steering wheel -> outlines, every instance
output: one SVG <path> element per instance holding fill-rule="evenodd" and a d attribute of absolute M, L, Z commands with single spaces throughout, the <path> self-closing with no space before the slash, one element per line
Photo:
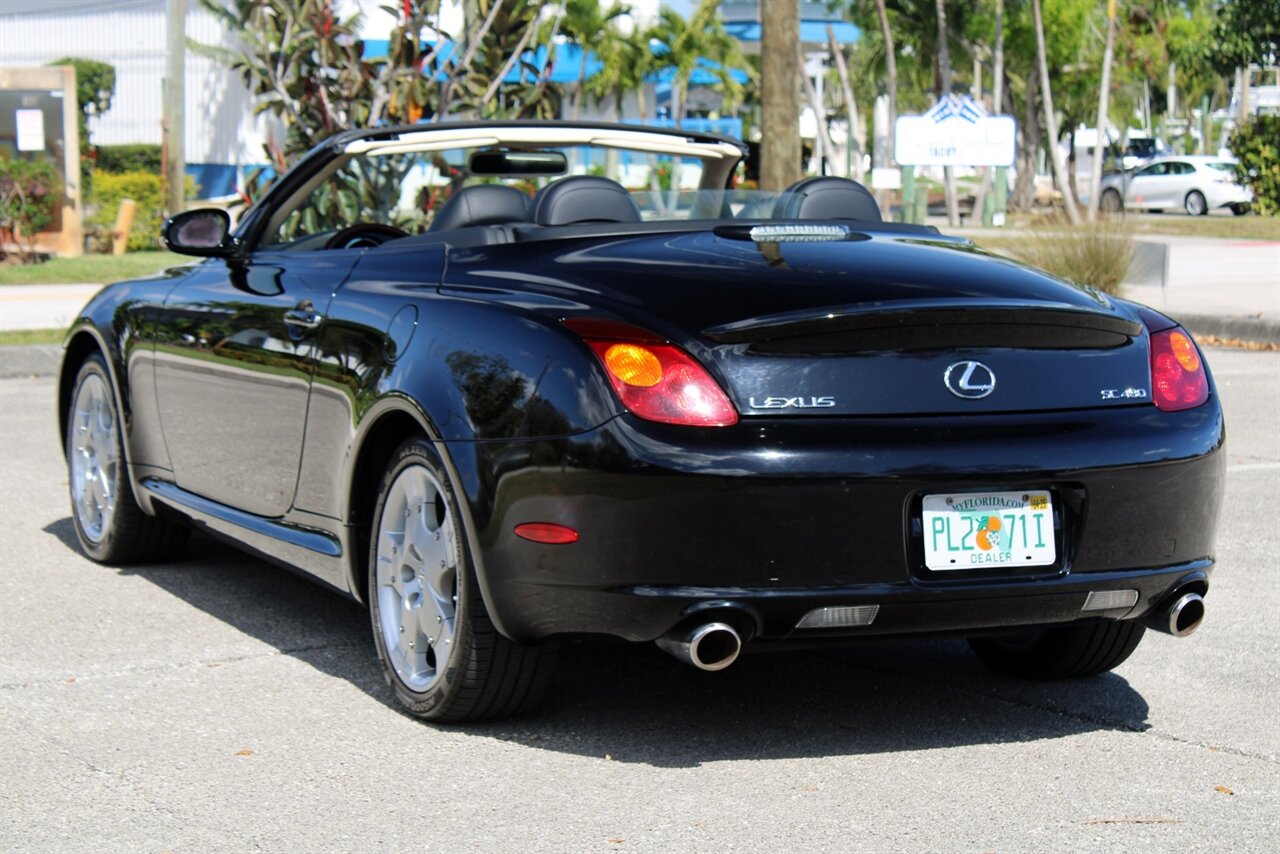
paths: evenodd
<path fill-rule="evenodd" d="M 393 226 L 377 223 L 358 223 L 339 230 L 326 241 L 323 249 L 352 249 L 377 247 L 388 241 L 407 236 L 409 232 Z"/>

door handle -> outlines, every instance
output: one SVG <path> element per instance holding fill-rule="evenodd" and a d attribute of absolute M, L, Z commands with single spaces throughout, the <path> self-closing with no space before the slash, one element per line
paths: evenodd
<path fill-rule="evenodd" d="M 303 300 L 294 308 L 284 312 L 284 321 L 287 325 L 309 329 L 315 329 L 320 325 L 323 319 L 322 315 L 315 311 L 311 300 Z"/>

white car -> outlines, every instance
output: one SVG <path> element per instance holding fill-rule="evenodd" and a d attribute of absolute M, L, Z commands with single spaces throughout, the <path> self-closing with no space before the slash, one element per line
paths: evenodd
<path fill-rule="evenodd" d="M 1252 191 L 1236 182 L 1235 161 L 1214 156 L 1166 156 L 1149 161 L 1136 170 L 1104 176 L 1101 185 L 1100 208 L 1105 211 L 1117 212 L 1122 208 L 1147 210 L 1180 208 L 1190 215 L 1203 215 L 1214 209 L 1228 207 L 1237 215 L 1247 212 L 1253 199 Z"/>

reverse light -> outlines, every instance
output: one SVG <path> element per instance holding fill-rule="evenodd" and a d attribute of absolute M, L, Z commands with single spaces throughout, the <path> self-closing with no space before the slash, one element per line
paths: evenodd
<path fill-rule="evenodd" d="M 627 410 L 639 417 L 652 421 L 689 426 L 730 426 L 738 422 L 738 414 L 725 393 L 705 369 L 685 351 L 660 339 L 644 330 L 621 323 L 591 319 L 570 319 L 564 324 L 581 335 L 598 358 L 614 390 Z"/>
<path fill-rule="evenodd" d="M 1179 411 L 1199 406 L 1208 399 L 1208 380 L 1198 349 L 1188 334 L 1179 327 L 1151 334 L 1151 363 L 1153 398 L 1157 408 L 1163 411 Z"/>

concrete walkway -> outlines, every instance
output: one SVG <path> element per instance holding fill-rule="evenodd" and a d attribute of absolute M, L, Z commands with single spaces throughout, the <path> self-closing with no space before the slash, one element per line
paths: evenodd
<path fill-rule="evenodd" d="M 82 283 L 78 284 L 9 285 L 0 286 L 0 331 L 60 328 L 69 326 L 84 305 L 103 285 Z"/>

